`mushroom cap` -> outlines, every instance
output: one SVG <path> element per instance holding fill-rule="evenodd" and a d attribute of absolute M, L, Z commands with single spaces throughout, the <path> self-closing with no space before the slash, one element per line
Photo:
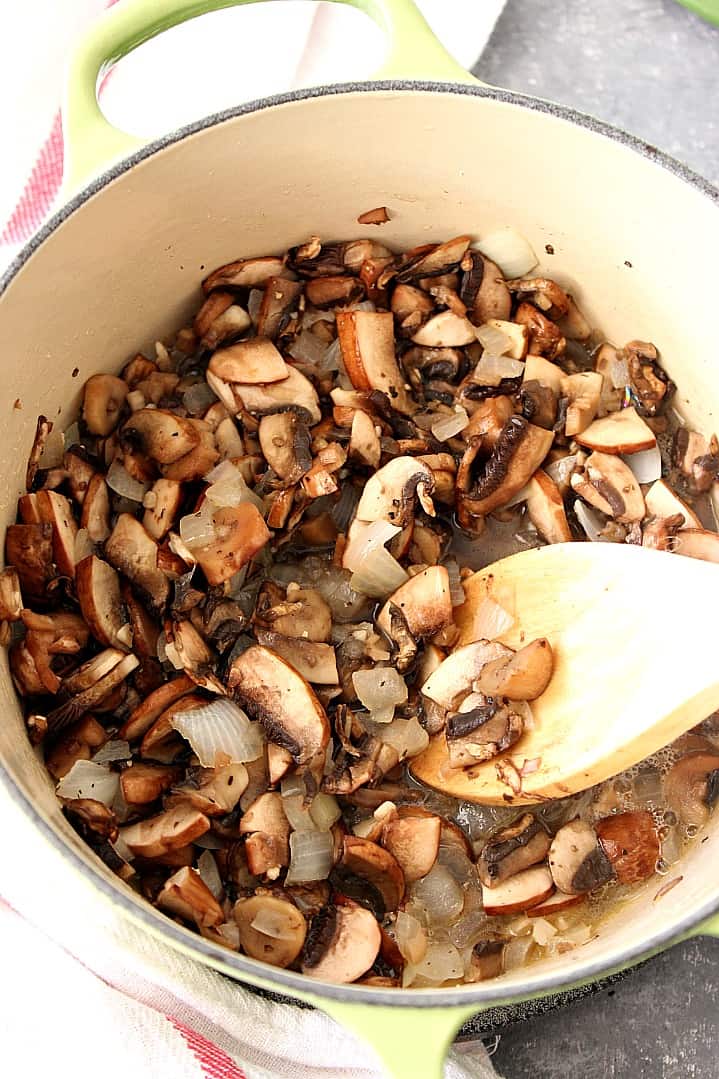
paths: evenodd
<path fill-rule="evenodd" d="M 519 416 L 512 416 L 504 426 L 475 486 L 466 493 L 458 492 L 458 498 L 467 512 L 477 516 L 483 516 L 507 504 L 514 495 L 518 494 L 541 465 L 552 444 L 554 436 L 552 432 L 536 426 Z M 478 447 L 470 445 L 465 454 L 473 464 Z M 460 485 L 460 477 L 458 473 L 458 489 Z"/>
<path fill-rule="evenodd" d="M 444 566 L 432 566 L 414 575 L 394 592 L 383 606 L 377 618 L 377 625 L 387 636 L 392 637 L 390 614 L 391 606 L 395 606 L 401 611 L 410 634 L 417 639 L 433 636 L 452 622 L 452 606 L 448 572 Z"/>
<path fill-rule="evenodd" d="M 233 909 L 233 917 L 239 929 L 241 947 L 246 954 L 274 966 L 284 968 L 292 964 L 302 951 L 307 932 L 307 923 L 299 909 L 291 901 L 268 894 L 258 894 L 246 899 L 239 899 Z"/>
<path fill-rule="evenodd" d="M 357 836 L 345 835 L 343 842 L 342 855 L 337 867 L 368 882 L 381 896 L 385 912 L 395 911 L 405 895 L 405 879 L 401 868 L 397 860 L 390 851 L 369 840 Z"/>
<path fill-rule="evenodd" d="M 261 448 L 267 462 L 281 480 L 288 484 L 296 483 L 312 466 L 309 430 L 295 411 L 286 411 L 263 416 L 260 422 L 258 434 Z"/>
<path fill-rule="evenodd" d="M 257 336 L 217 350 L 210 360 L 209 369 L 214 375 L 224 381 L 232 383 L 253 384 L 258 383 L 269 384 L 284 380 L 288 377 L 289 369 L 277 348 L 268 337 Z"/>
<path fill-rule="evenodd" d="M 199 432 L 191 421 L 172 412 L 157 408 L 145 408 L 133 413 L 123 427 L 121 433 L 121 440 L 123 444 L 138 450 L 160 464 L 171 464 L 190 452 L 200 441 Z"/>
<path fill-rule="evenodd" d="M 595 827 L 602 848 L 612 865 L 618 882 L 622 884 L 636 883 L 653 875 L 660 856 L 660 842 L 652 814 L 647 811 L 634 811 L 611 816 L 599 821 Z"/>
<path fill-rule="evenodd" d="M 483 884 L 490 887 L 543 860 L 549 850 L 551 839 L 541 821 L 532 814 L 526 813 L 511 825 L 494 834 L 485 845 L 477 862 L 477 866 L 480 879 Z"/>
<path fill-rule="evenodd" d="M 672 766 L 666 774 L 663 781 L 664 795 L 669 805 L 677 814 L 685 825 L 696 827 L 703 825 L 708 818 L 711 809 L 719 796 L 719 752 L 694 751 L 686 754 Z"/>
<path fill-rule="evenodd" d="M 123 646 L 118 637 L 119 632 L 127 622 L 127 617 L 121 596 L 119 576 L 114 568 L 96 556 L 91 555 L 78 563 L 76 567 L 76 591 L 83 617 L 97 639 L 103 644 L 109 646 Z"/>
<path fill-rule="evenodd" d="M 346 899 L 341 906 L 327 906 L 313 919 L 305 946 L 301 972 L 312 978 L 340 984 L 353 982 L 367 972 L 373 964 L 380 950 L 381 940 L 380 927 L 371 912 Z"/>
<path fill-rule="evenodd" d="M 615 875 L 612 866 L 600 844 L 595 830 L 589 823 L 577 817 L 560 828 L 552 841 L 549 851 L 549 865 L 553 880 L 559 890 L 567 894 L 576 894 L 585 893 L 612 879 Z"/>
<path fill-rule="evenodd" d="M 432 469 L 416 458 L 408 456 L 400 456 L 392 459 L 380 469 L 367 481 L 356 510 L 356 521 L 371 522 L 383 519 L 401 528 L 410 524 L 414 517 L 416 496 L 427 513 L 434 517 L 434 510 L 430 497 L 435 485 Z"/>
<path fill-rule="evenodd" d="M 382 828 L 382 844 L 399 864 L 406 882 L 411 883 L 422 878 L 430 871 L 438 856 L 442 820 L 438 817 L 433 815 L 425 817 L 410 817 L 389 820 Z"/>

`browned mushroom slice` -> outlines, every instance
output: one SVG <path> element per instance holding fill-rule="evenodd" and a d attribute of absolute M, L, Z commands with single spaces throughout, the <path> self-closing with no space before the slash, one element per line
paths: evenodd
<path fill-rule="evenodd" d="M 188 803 L 209 817 L 222 818 L 233 811 L 249 786 L 250 780 L 248 769 L 257 762 L 253 762 L 248 766 L 237 763 L 232 763 L 220 768 L 210 768 L 194 770 L 186 784 L 174 789 L 173 797 L 177 799 L 177 804 Z M 169 800 L 166 796 L 165 805 L 169 809 Z M 233 839 L 236 833 L 233 829 L 232 833 Z"/>
<path fill-rule="evenodd" d="M 203 280 L 202 287 L 206 294 L 217 288 L 251 288 L 265 283 L 270 277 L 280 275 L 284 267 L 284 259 L 276 256 L 267 256 L 255 258 L 241 259 L 230 263 L 216 269 Z"/>
<path fill-rule="evenodd" d="M 309 763 L 319 753 L 324 752 L 330 737 L 329 723 L 321 704 L 307 682 L 281 657 L 263 646 L 252 646 L 233 662 L 229 672 L 228 688 L 264 727 L 269 740 L 278 744 L 291 753 L 297 764 Z"/>
<path fill-rule="evenodd" d="M 75 446 L 67 451 L 64 456 L 64 467 L 68 475 L 68 483 L 73 499 L 78 505 L 82 506 L 88 486 L 93 477 L 96 473 L 94 467 L 85 457 L 80 447 Z"/>
<path fill-rule="evenodd" d="M 273 602 L 261 595 L 255 616 L 258 623 L 283 636 L 321 642 L 329 641 L 332 628 L 332 611 L 319 592 L 313 589 L 302 589 L 290 583 L 286 596 Z"/>
<path fill-rule="evenodd" d="M 249 870 L 254 876 L 265 876 L 271 880 L 276 880 L 282 867 L 288 866 L 290 859 L 289 841 L 290 825 L 284 812 L 282 796 L 279 792 L 269 791 L 259 796 L 245 811 L 239 825 L 240 834 L 247 835 L 245 847 Z"/>
<path fill-rule="evenodd" d="M 646 416 L 656 416 L 675 392 L 675 387 L 658 363 L 658 353 L 656 347 L 651 343 L 634 340 L 626 344 L 623 351 L 626 357 L 632 390 L 640 403 L 639 413 Z"/>
<path fill-rule="evenodd" d="M 499 395 L 480 402 L 473 402 L 473 409 L 469 424 L 464 429 L 461 433 L 461 437 L 468 443 L 481 445 L 482 450 L 491 451 L 494 447 L 508 421 L 514 415 L 514 406 L 511 398 L 505 395 Z"/>
<path fill-rule="evenodd" d="M 154 370 L 145 378 L 137 383 L 136 389 L 142 394 L 146 402 L 158 405 L 163 398 L 170 397 L 174 393 L 179 382 L 179 376 L 172 372 Z"/>
<path fill-rule="evenodd" d="M 425 464 L 410 456 L 400 456 L 392 459 L 367 481 L 356 510 L 356 521 L 371 522 L 384 519 L 402 528 L 410 524 L 414 518 L 415 498 L 419 500 L 421 506 L 430 516 L 434 516 L 434 508 L 430 497 L 434 488 L 434 479 L 431 469 Z"/>
<path fill-rule="evenodd" d="M 492 887 L 482 886 L 482 900 L 485 913 L 490 916 L 497 915 L 507 915 L 527 911 L 548 897 L 554 889 L 552 877 L 546 866 L 533 866 Z"/>
<path fill-rule="evenodd" d="M 476 516 L 483 516 L 505 505 L 515 495 L 519 493 L 542 463 L 553 442 L 553 433 L 530 423 L 521 416 L 512 416 L 505 425 L 487 461 L 483 464 L 482 469 L 473 487 L 465 494 L 459 489 L 458 497 L 466 511 Z M 473 447 L 469 446 L 464 456 L 472 454 Z M 458 473 L 458 488 L 460 488 L 460 473 Z"/>
<path fill-rule="evenodd" d="M 123 444 L 141 452 L 161 464 L 171 464 L 192 450 L 200 442 L 199 433 L 191 421 L 166 410 L 157 408 L 144 408 L 134 413 L 122 428 L 121 437 Z"/>
<path fill-rule="evenodd" d="M 128 805 L 144 805 L 155 801 L 169 788 L 180 779 L 183 770 L 175 766 L 134 761 L 131 765 L 123 770 L 120 776 L 120 783 L 123 796 Z"/>
<path fill-rule="evenodd" d="M 612 865 L 617 881 L 621 884 L 632 884 L 648 878 L 653 875 L 660 857 L 660 845 L 656 827 L 651 813 L 647 811 L 633 811 L 619 814 L 601 819 L 596 826 L 596 832 L 603 850 Z"/>
<path fill-rule="evenodd" d="M 93 555 L 82 560 L 76 567 L 76 593 L 84 619 L 97 639 L 104 645 L 129 649 L 129 643 L 123 643 L 118 635 L 127 622 L 127 618 L 121 595 L 118 573 L 107 563 Z"/>
<path fill-rule="evenodd" d="M 439 666 L 421 686 L 421 693 L 446 709 L 454 707 L 470 693 L 472 685 L 479 676 L 484 666 L 492 661 L 508 659 L 514 653 L 500 643 L 481 640 L 458 648 L 443 660 Z"/>
<path fill-rule="evenodd" d="M 189 677 L 184 674 L 163 684 L 142 701 L 131 714 L 119 731 L 119 737 L 130 741 L 134 741 L 140 738 L 150 729 L 160 716 L 164 712 L 175 702 L 195 690 L 195 685 Z"/>
<path fill-rule="evenodd" d="M 53 558 L 53 529 L 49 523 L 9 525 L 6 531 L 5 550 L 7 562 L 15 567 L 24 595 L 29 599 L 46 599 L 47 586 L 58 575 Z"/>
<path fill-rule="evenodd" d="M 27 524 L 46 523 L 52 525 L 53 545 L 53 557 L 60 573 L 69 577 L 74 577 L 75 573 L 74 551 L 77 525 L 74 519 L 71 506 L 68 499 L 55 491 L 41 490 L 36 493 L 23 496 L 18 500 L 18 507 L 23 521 Z"/>
<path fill-rule="evenodd" d="M 215 442 L 214 434 L 208 424 L 200 420 L 193 419 L 186 421 L 191 424 L 197 432 L 199 437 L 199 442 L 189 453 L 185 454 L 170 464 L 160 466 L 164 477 L 169 480 L 184 483 L 196 481 L 202 478 L 212 469 L 219 459 L 219 454 Z"/>
<path fill-rule="evenodd" d="M 9 566 L 0 572 L 0 620 L 14 622 L 19 620 L 24 606 L 21 593 L 19 576 L 14 566 Z"/>
<path fill-rule="evenodd" d="M 702 529 L 684 528 L 675 536 L 673 547 L 675 552 L 687 557 L 691 557 L 713 562 L 719 562 L 719 534 Z"/>
<path fill-rule="evenodd" d="M 472 694 L 462 706 L 462 710 L 448 716 L 445 731 L 450 767 L 461 768 L 491 759 L 511 747 L 520 737 L 523 732 L 523 718 L 507 705 L 494 698 L 487 699 L 483 694 Z"/>
<path fill-rule="evenodd" d="M 489 979 L 499 976 L 503 971 L 503 961 L 505 942 L 502 938 L 495 938 L 479 941 L 473 948 L 469 963 L 468 981 L 480 981 Z"/>
<path fill-rule="evenodd" d="M 307 931 L 305 918 L 298 908 L 287 900 L 268 894 L 258 894 L 247 899 L 238 900 L 233 909 L 233 917 L 239 929 L 242 950 L 251 957 L 277 967 L 286 968 L 294 962 L 302 951 Z"/>
<path fill-rule="evenodd" d="M 558 408 L 558 397 L 554 390 L 538 381 L 524 378 L 519 393 L 522 414 L 536 425 L 552 431 L 557 420 Z"/>
<path fill-rule="evenodd" d="M 629 407 L 593 421 L 588 428 L 577 435 L 577 441 L 591 450 L 612 454 L 630 454 L 653 448 L 657 441 L 653 431 L 637 413 L 635 407 Z"/>
<path fill-rule="evenodd" d="M 362 285 L 355 276 L 333 275 L 316 277 L 306 283 L 305 294 L 308 302 L 318 309 L 327 308 L 337 304 L 346 304 L 358 299 L 363 295 L 364 290 Z"/>
<path fill-rule="evenodd" d="M 701 826 L 706 822 L 719 796 L 719 753 L 705 752 L 690 752 L 674 764 L 665 775 L 663 783 L 664 794 L 669 806 L 678 816 L 684 824 L 694 828 Z"/>
<path fill-rule="evenodd" d="M 91 434 L 106 437 L 113 431 L 119 422 L 120 416 L 128 391 L 128 385 L 123 380 L 108 374 L 98 374 L 90 377 L 84 385 L 83 418 Z"/>
<path fill-rule="evenodd" d="M 529 336 L 528 349 L 533 353 L 547 357 L 551 360 L 562 354 L 566 347 L 566 341 L 556 324 L 549 319 L 530 303 L 521 302 L 514 315 L 514 321 L 527 329 Z"/>
<path fill-rule="evenodd" d="M 561 393 L 568 399 L 568 403 L 565 425 L 565 432 L 568 437 L 574 437 L 586 430 L 595 418 L 599 409 L 602 390 L 602 375 L 595 371 L 585 371 L 563 377 L 561 384 Z"/>
<path fill-rule="evenodd" d="M 529 643 L 510 656 L 491 661 L 482 668 L 474 684 L 475 688 L 488 696 L 506 696 L 513 700 L 534 700 L 544 692 L 552 676 L 553 664 L 553 651 L 547 638 L 540 638 Z"/>
<path fill-rule="evenodd" d="M 646 492 L 644 497 L 647 513 L 659 518 L 667 518 L 680 514 L 684 516 L 684 527 L 701 529 L 701 522 L 691 507 L 676 494 L 662 479 L 655 481 Z"/>
<path fill-rule="evenodd" d="M 490 838 L 484 847 L 477 863 L 478 872 L 481 882 L 488 887 L 501 882 L 521 871 L 543 861 L 549 849 L 551 841 L 550 837 L 541 821 L 532 814 L 526 813 L 510 826 L 499 831 Z"/>
<path fill-rule="evenodd" d="M 551 843 L 548 860 L 552 878 L 558 889 L 567 894 L 579 894 L 588 892 L 613 879 L 615 874 L 611 864 L 599 842 L 597 834 L 593 827 L 585 821 L 578 818 L 560 828 Z"/>
<path fill-rule="evenodd" d="M 554 321 L 567 314 L 569 307 L 569 298 L 562 288 L 553 280 L 546 278 L 518 278 L 508 282 L 507 286 L 510 291 L 525 296 L 531 296 L 532 303 Z"/>
<path fill-rule="evenodd" d="M 408 260 L 406 264 L 397 274 L 397 281 L 414 280 L 418 278 L 427 278 L 446 274 L 457 268 L 466 253 L 470 243 L 471 237 L 467 235 L 462 235 L 439 244 L 425 246 L 406 253 L 402 258 Z"/>
<path fill-rule="evenodd" d="M 317 393 L 312 384 L 298 369 L 288 365 L 287 376 L 280 381 L 264 384 L 232 384 L 235 397 L 240 399 L 247 412 L 261 415 L 291 409 L 295 409 L 312 424 L 318 423 L 322 417 Z"/>
<path fill-rule="evenodd" d="M 431 298 L 422 290 L 410 285 L 398 284 L 393 292 L 391 302 L 391 310 L 398 323 L 400 333 L 412 335 L 434 310 L 434 304 Z"/>
<path fill-rule="evenodd" d="M 102 543 L 107 539 L 111 531 L 110 523 L 111 511 L 109 489 L 103 476 L 99 474 L 94 474 L 89 481 L 83 503 L 80 523 L 82 528 L 86 529 L 91 540 L 97 543 Z"/>
<path fill-rule="evenodd" d="M 644 498 L 632 470 L 615 454 L 608 454 L 594 451 L 586 460 L 582 470 L 573 473 L 570 481 L 572 490 L 590 504 L 607 515 L 625 523 L 630 523 L 642 520 L 646 514 Z"/>
<path fill-rule="evenodd" d="M 461 347 L 476 342 L 476 336 L 474 327 L 467 318 L 460 316 L 449 310 L 445 310 L 436 314 L 421 326 L 412 336 L 412 341 L 417 345 L 433 348 Z"/>
<path fill-rule="evenodd" d="M 145 503 L 146 508 L 143 518 L 143 525 L 150 536 L 157 541 L 161 541 L 173 526 L 179 512 L 183 496 L 182 486 L 179 482 L 169 479 L 161 478 L 156 480 L 151 489 L 145 496 Z"/>
<path fill-rule="evenodd" d="M 372 469 L 378 469 L 381 456 L 381 446 L 380 435 L 373 419 L 361 409 L 356 409 L 352 419 L 350 439 L 348 454 L 351 459 Z"/>
<path fill-rule="evenodd" d="M 537 382 L 543 386 L 550 389 L 557 395 L 561 394 L 562 379 L 566 376 L 560 367 L 541 356 L 528 353 L 525 363 L 524 382 Z"/>
<path fill-rule="evenodd" d="M 158 567 L 158 547 L 139 521 L 127 513 L 121 513 L 118 518 L 113 530 L 105 545 L 105 554 L 109 562 L 129 579 L 146 596 L 153 611 L 161 612 L 169 596 L 169 582 L 167 576 Z"/>
<path fill-rule="evenodd" d="M 258 629 L 256 635 L 258 642 L 271 649 L 287 661 L 310 683 L 322 685 L 336 685 L 339 681 L 335 652 L 332 645 L 303 639 L 299 637 L 286 637 L 275 632 Z"/>
<path fill-rule="evenodd" d="M 543 470 L 538 469 L 528 483 L 526 503 L 528 515 L 537 530 L 548 543 L 570 542 L 572 538 L 560 492 L 553 480 Z"/>
<path fill-rule="evenodd" d="M 579 904 L 585 900 L 585 895 L 581 894 L 572 895 L 566 894 L 560 891 L 555 891 L 549 897 L 530 909 L 526 911 L 527 917 L 546 917 L 559 912 L 569 907 Z"/>
<path fill-rule="evenodd" d="M 234 507 L 225 507 L 216 511 L 213 517 L 215 536 L 212 542 L 200 548 L 194 548 L 193 553 L 211 585 L 219 585 L 228 580 L 264 547 L 271 535 L 261 515 L 253 503 L 246 502 Z"/>
<path fill-rule="evenodd" d="M 302 973 L 312 978 L 339 984 L 354 982 L 371 968 L 379 952 L 381 941 L 380 927 L 372 913 L 347 899 L 341 906 L 327 905 L 312 921 L 303 952 Z"/>
<path fill-rule="evenodd" d="M 297 308 L 302 291 L 302 286 L 300 282 L 281 277 L 271 277 L 266 282 L 262 301 L 258 312 L 256 330 L 258 336 L 274 340 L 284 332 Z"/>
<path fill-rule="evenodd" d="M 444 566 L 432 566 L 412 577 L 396 590 L 383 607 L 377 619 L 377 625 L 387 636 L 392 637 L 390 618 L 391 605 L 397 607 L 404 617 L 408 629 L 413 638 L 420 639 L 433 636 L 452 622 L 452 606 L 448 573 Z"/>
<path fill-rule="evenodd" d="M 122 581 L 121 586 L 122 597 L 128 614 L 132 636 L 132 647 L 134 652 L 146 659 L 150 656 L 154 659 L 157 655 L 157 643 L 160 631 L 158 625 L 149 615 L 142 605 L 133 594 L 131 584 L 127 581 Z"/>
<path fill-rule="evenodd" d="M 90 759 L 98 749 L 108 741 L 108 734 L 98 721 L 92 715 L 86 715 L 76 723 L 70 726 L 56 739 L 46 755 L 45 762 L 47 769 L 56 780 L 66 775 L 77 761 Z"/>
<path fill-rule="evenodd" d="M 225 920 L 223 909 L 195 869 L 185 866 L 169 877 L 158 894 L 156 900 L 157 906 L 188 921 L 192 921 L 199 927 L 207 927 L 219 925 Z"/>
<path fill-rule="evenodd" d="M 390 852 L 401 868 L 405 881 L 409 883 L 421 879 L 430 871 L 436 860 L 439 849 L 441 826 L 441 818 L 431 815 L 426 817 L 413 817 L 389 820 L 382 828 L 382 845 Z"/>
<path fill-rule="evenodd" d="M 508 320 L 511 310 L 511 295 L 499 267 L 476 250 L 466 252 L 462 265 L 463 273 L 460 291 L 460 297 L 469 310 L 469 318 L 477 326 L 487 323 L 491 319 Z"/>
<path fill-rule="evenodd" d="M 343 840 L 342 855 L 337 869 L 367 882 L 380 896 L 385 912 L 395 911 L 404 897 L 405 882 L 401 867 L 390 851 L 368 840 L 356 836 L 346 835 Z"/>
<path fill-rule="evenodd" d="M 27 640 L 21 640 L 11 647 L 9 653 L 9 664 L 14 685 L 20 696 L 35 696 L 46 692 L 47 675 L 43 678 L 28 647 Z M 49 671 L 51 678 L 53 672 Z M 56 691 L 55 686 L 52 691 Z"/>
<path fill-rule="evenodd" d="M 108 649 L 84 665 L 69 678 L 63 681 L 63 690 L 72 695 L 70 700 L 55 709 L 47 715 L 48 728 L 54 732 L 62 729 L 90 710 L 97 709 L 125 680 L 139 665 L 139 660 L 133 655 L 125 655 L 115 649 Z"/>
<path fill-rule="evenodd" d="M 271 340 L 265 337 L 255 337 L 219 350 L 215 352 L 210 361 L 209 370 L 220 379 L 232 383 L 252 384 L 257 383 L 271 383 L 285 379 L 289 372 L 288 366 Z"/>
<path fill-rule="evenodd" d="M 185 744 L 175 726 L 174 721 L 177 716 L 186 711 L 192 712 L 204 707 L 207 701 L 192 693 L 174 702 L 161 713 L 144 735 L 138 752 L 141 757 L 164 763 L 171 764 L 185 748 Z M 198 807 L 204 812 L 208 812 L 204 801 Z M 192 689 L 197 688 L 193 683 Z"/>
<path fill-rule="evenodd" d="M 309 431 L 306 424 L 302 422 L 295 411 L 286 411 L 265 416 L 260 421 L 258 434 L 262 452 L 268 464 L 282 481 L 288 484 L 295 484 L 312 466 Z"/>
<path fill-rule="evenodd" d="M 195 316 L 193 326 L 196 337 L 202 339 L 209 332 L 212 325 L 217 319 L 233 305 L 235 297 L 233 292 L 218 290 L 209 294 Z M 249 328 L 251 321 L 247 315 L 247 324 L 245 328 Z"/>
<path fill-rule="evenodd" d="M 359 390 L 379 390 L 388 397 L 393 410 L 409 415 L 415 408 L 405 388 L 404 381 L 395 357 L 393 316 L 390 312 L 338 311 L 336 317 L 338 334 L 344 364 L 353 386 Z"/>

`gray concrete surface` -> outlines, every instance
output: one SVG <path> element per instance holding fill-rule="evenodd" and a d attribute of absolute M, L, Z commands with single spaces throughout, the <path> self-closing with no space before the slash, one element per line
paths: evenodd
<path fill-rule="evenodd" d="M 510 0 L 474 73 L 488 83 L 548 98 L 583 110 L 640 135 L 719 184 L 719 32 L 670 0 Z M 515 1026 L 502 1034 L 494 1058 L 498 1070 L 508 1079 L 715 1079 L 719 1076 L 719 941 L 700 939 L 677 946 L 626 977 L 613 988 Z"/>

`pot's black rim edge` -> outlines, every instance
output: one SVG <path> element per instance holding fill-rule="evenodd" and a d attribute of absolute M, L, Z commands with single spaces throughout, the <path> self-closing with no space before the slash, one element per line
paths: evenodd
<path fill-rule="evenodd" d="M 446 990 L 398 992 L 367 987 L 315 984 L 303 975 L 269 967 L 223 948 L 179 926 L 148 904 L 137 903 L 103 875 L 99 868 L 83 857 L 58 835 L 0 763 L 0 781 L 12 799 L 62 856 L 70 861 L 107 899 L 122 906 L 130 920 L 147 928 L 154 936 L 169 938 L 184 951 L 210 964 L 232 970 L 239 980 L 260 978 L 281 990 L 347 1003 L 415 1008 L 463 1006 L 483 1008 L 514 1003 L 592 981 L 636 962 L 684 937 L 719 909 L 719 895 L 672 926 L 617 955 L 579 965 L 576 969 L 530 978 L 515 994 L 485 986 L 463 991 Z M 245 114 L 305 99 L 359 92 L 431 92 L 483 97 L 551 115 L 623 144 L 683 180 L 719 206 L 719 190 L 695 172 L 643 140 L 599 120 L 564 106 L 519 94 L 482 86 L 426 81 L 385 81 L 374 83 L 348 83 L 289 92 L 246 103 L 199 120 L 153 142 L 106 170 L 65 204 L 25 246 L 0 279 L 0 296 L 40 245 L 81 206 L 111 182 L 154 153 L 204 129 Z"/>

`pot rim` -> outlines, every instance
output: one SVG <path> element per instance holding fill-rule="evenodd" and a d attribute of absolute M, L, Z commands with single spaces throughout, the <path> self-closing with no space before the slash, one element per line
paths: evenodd
<path fill-rule="evenodd" d="M 14 802 L 53 846 L 110 902 L 118 904 L 131 921 L 200 961 L 242 980 L 305 998 L 309 996 L 350 1003 L 417 1008 L 467 1006 L 485 1007 L 510 1003 L 592 981 L 645 958 L 684 937 L 719 910 L 719 893 L 662 930 L 630 947 L 549 975 L 530 972 L 521 988 L 508 991 L 506 987 L 491 981 L 442 989 L 405 990 L 316 982 L 304 975 L 271 966 L 230 951 L 179 925 L 147 902 L 139 901 L 105 876 L 93 859 L 85 858 L 55 831 L 0 762 L 0 782 Z M 385 80 L 372 83 L 352 82 L 295 90 L 247 102 L 196 120 L 152 141 L 128 157 L 114 163 L 73 196 L 48 221 L 21 250 L 0 278 L 0 298 L 35 251 L 83 204 L 138 163 L 200 131 L 266 108 L 325 96 L 375 92 L 438 93 L 486 98 L 565 120 L 602 137 L 616 141 L 687 183 L 719 208 L 719 189 L 696 172 L 641 138 L 577 110 L 519 93 L 485 86 L 422 80 Z"/>

